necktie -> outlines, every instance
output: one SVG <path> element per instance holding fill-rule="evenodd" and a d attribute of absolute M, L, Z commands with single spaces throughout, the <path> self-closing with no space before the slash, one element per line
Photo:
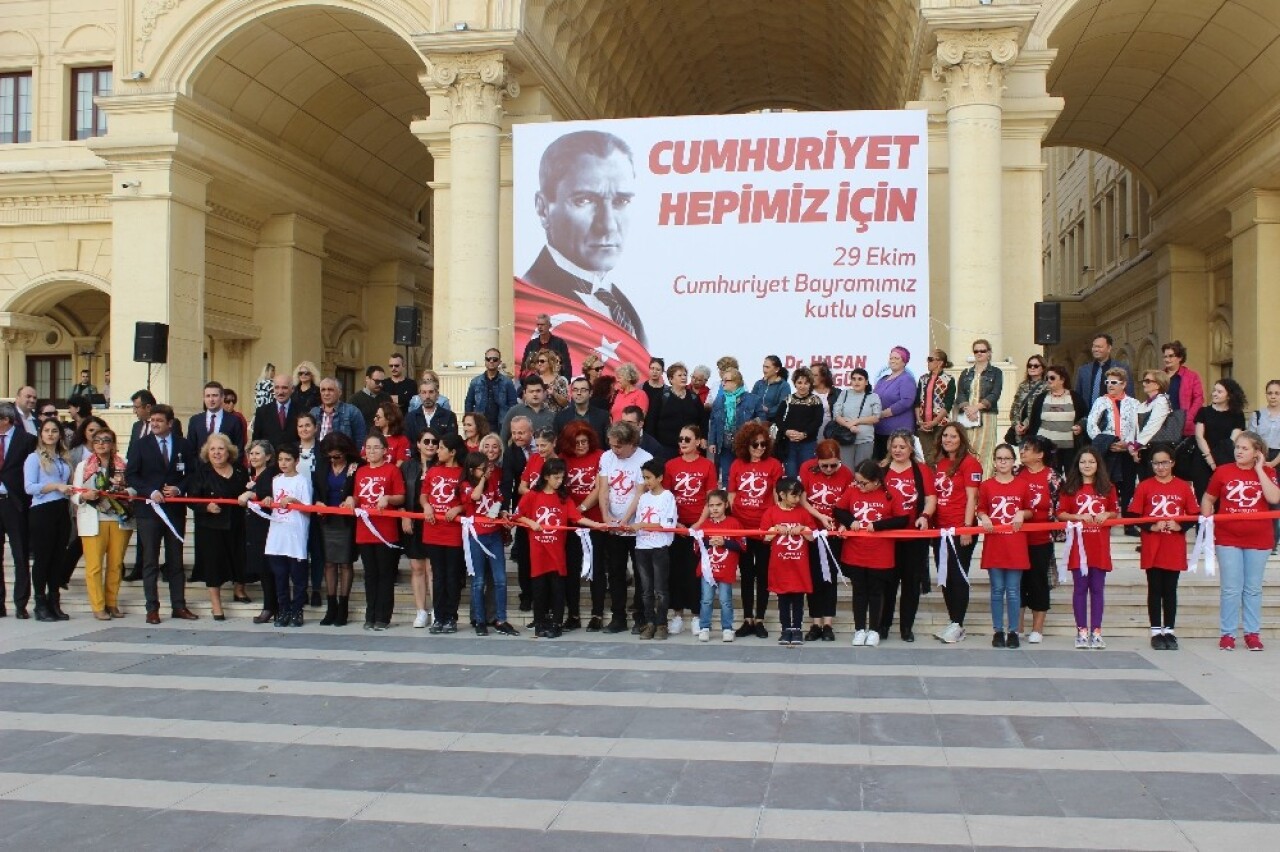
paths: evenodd
<path fill-rule="evenodd" d="M 8 432 L 0 436 L 0 465 L 2 465 L 4 460 L 6 444 L 8 436 Z"/>
<path fill-rule="evenodd" d="M 213 434 L 215 430 L 215 418 L 213 413 L 209 411 L 207 419 L 207 434 Z"/>
<path fill-rule="evenodd" d="M 285 427 L 286 419 L 286 405 L 282 404 L 278 404 L 278 414 L 279 424 L 282 429 Z"/>
<path fill-rule="evenodd" d="M 1090 390 L 1092 398 L 1096 398 L 1101 395 L 1101 387 L 1102 365 L 1100 362 L 1094 361 L 1093 366 L 1093 373 Z"/>
<path fill-rule="evenodd" d="M 162 457 L 167 467 L 170 460 L 170 457 L 166 438 L 160 438 L 159 440 Z"/>
<path fill-rule="evenodd" d="M 599 288 L 594 291 L 592 295 L 608 308 L 610 317 L 615 324 L 634 338 L 636 334 L 636 330 L 627 310 L 623 306 L 610 288 Z"/>

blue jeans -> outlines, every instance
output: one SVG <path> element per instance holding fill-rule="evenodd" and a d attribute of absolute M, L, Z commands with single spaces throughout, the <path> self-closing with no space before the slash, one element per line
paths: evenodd
<path fill-rule="evenodd" d="M 727 487 L 730 467 L 735 458 L 733 451 L 732 445 L 717 449 L 716 460 L 719 479 L 719 484 L 721 488 Z"/>
<path fill-rule="evenodd" d="M 785 472 L 788 477 L 797 477 L 802 465 L 816 456 L 816 440 L 796 442 L 788 440 L 783 461 Z"/>
<path fill-rule="evenodd" d="M 1021 590 L 1022 570 L 993 568 L 988 570 L 990 585 L 991 611 L 994 631 L 1005 632 L 1006 624 L 1011 628 L 1016 628 L 1021 601 Z"/>
<path fill-rule="evenodd" d="M 733 588 L 731 583 L 720 583 L 713 585 L 704 579 L 700 579 L 701 589 L 700 627 L 706 629 L 711 627 L 713 601 L 715 597 L 719 597 L 721 626 L 721 630 L 732 630 L 734 621 L 733 608 Z"/>
<path fill-rule="evenodd" d="M 475 575 L 471 580 L 471 607 L 477 618 L 482 620 L 485 612 L 484 589 L 486 573 L 494 589 L 495 615 L 497 622 L 502 623 L 507 621 L 507 583 L 504 552 L 501 533 L 496 531 L 479 536 L 479 541 L 468 539 L 467 545 L 470 549 Z M 480 545 L 487 549 L 492 556 L 486 555 Z"/>
<path fill-rule="evenodd" d="M 1216 546 L 1216 552 L 1220 573 L 1220 629 L 1222 635 L 1234 635 L 1241 620 L 1241 609 L 1243 604 L 1243 624 L 1245 634 L 1261 632 L 1261 592 L 1264 572 L 1269 554 L 1267 550 L 1252 549 L 1224 546 Z"/>

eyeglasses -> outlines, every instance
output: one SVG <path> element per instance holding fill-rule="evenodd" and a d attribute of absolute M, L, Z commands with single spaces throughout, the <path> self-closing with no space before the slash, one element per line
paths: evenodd
<path fill-rule="evenodd" d="M 420 439 L 420 443 L 427 446 L 434 446 L 438 445 L 439 441 L 437 439 L 424 437 Z"/>
<path fill-rule="evenodd" d="M 857 486 L 861 488 L 865 488 L 871 486 L 872 482 L 864 478 L 859 477 L 855 477 L 854 481 Z"/>
<path fill-rule="evenodd" d="M 1161 467 L 1173 465 L 1174 462 L 1171 460 L 1166 460 L 1162 461 L 1152 461 L 1151 463 L 1153 467 Z"/>
<path fill-rule="evenodd" d="M 584 436 L 580 436 L 574 439 L 574 445 L 590 445 L 590 438 Z"/>
<path fill-rule="evenodd" d="M 485 356 L 484 360 L 487 362 L 500 362 L 501 359 L 500 356 Z"/>
<path fill-rule="evenodd" d="M 694 437 L 688 436 L 680 436 L 678 439 L 678 443 L 684 444 L 685 443 L 691 443 L 695 441 Z"/>
<path fill-rule="evenodd" d="M 99 444 L 110 444 L 115 443 L 113 439 L 109 437 L 99 437 L 95 436 L 92 440 L 92 443 Z"/>
<path fill-rule="evenodd" d="M 990 349 L 975 349 L 971 351 L 976 355 L 979 354 L 986 354 L 990 352 Z"/>
<path fill-rule="evenodd" d="M 817 466 L 821 471 L 834 471 L 840 468 L 840 462 L 836 461 L 837 462 L 819 462 Z"/>
<path fill-rule="evenodd" d="M 331 461 L 345 461 L 345 456 L 340 453 L 333 453 L 328 455 L 328 459 Z"/>
<path fill-rule="evenodd" d="M 750 443 L 750 448 L 755 449 L 764 449 L 768 446 L 766 442 L 760 441 Z"/>
<path fill-rule="evenodd" d="M 1046 381 L 1060 381 L 1061 377 L 1055 373 L 1051 373 L 1046 376 Z"/>
<path fill-rule="evenodd" d="M 994 461 L 999 462 L 1005 462 L 1012 463 L 1016 460 L 1011 456 L 1002 455 L 998 455 L 994 457 Z"/>

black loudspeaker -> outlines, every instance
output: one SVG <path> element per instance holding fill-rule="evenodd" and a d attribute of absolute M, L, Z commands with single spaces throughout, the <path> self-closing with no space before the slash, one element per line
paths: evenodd
<path fill-rule="evenodd" d="M 169 326 L 163 323 L 153 322 L 136 322 L 135 334 L 134 353 L 133 359 L 135 362 L 158 363 L 167 363 Z"/>
<path fill-rule="evenodd" d="M 1036 302 L 1034 306 L 1034 342 L 1039 345 L 1058 345 L 1061 341 L 1061 304 L 1057 302 Z"/>
<path fill-rule="evenodd" d="M 416 347 L 421 346 L 421 321 L 419 308 L 415 306 L 397 306 L 395 311 L 394 330 L 394 344 L 403 346 Z"/>

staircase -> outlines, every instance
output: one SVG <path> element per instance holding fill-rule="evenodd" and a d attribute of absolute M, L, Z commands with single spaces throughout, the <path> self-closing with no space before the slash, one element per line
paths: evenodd
<path fill-rule="evenodd" d="M 1104 633 L 1109 636 L 1145 637 L 1149 632 L 1146 603 L 1146 582 L 1136 551 L 1137 539 L 1124 537 L 1117 528 L 1112 537 L 1113 571 L 1107 581 Z M 1218 635 L 1219 589 L 1217 578 L 1207 578 L 1201 573 L 1185 573 L 1180 580 L 1177 633 L 1180 638 L 1216 639 Z M 980 570 L 981 544 L 973 560 L 971 601 L 966 626 L 971 634 L 980 635 L 991 631 L 989 587 L 985 573 Z M 1263 636 L 1280 639 L 1280 576 L 1272 569 L 1280 566 L 1280 557 L 1272 556 L 1263 588 Z M 1045 631 L 1047 637 L 1074 637 L 1071 582 L 1054 589 Z M 914 632 L 923 640 L 947 624 L 948 618 L 940 590 L 935 587 L 930 594 L 923 596 Z M 78 567 L 62 600 L 63 609 L 75 619 L 90 615 L 84 588 L 83 569 Z M 396 589 L 395 623 L 408 624 L 416 614 L 409 585 L 408 560 L 401 562 L 400 582 Z M 261 589 L 251 585 L 249 594 L 256 604 L 232 604 L 230 587 L 223 587 L 223 608 L 229 619 L 250 618 L 260 612 Z M 139 623 L 145 609 L 142 583 L 122 583 L 120 607 Z M 509 620 L 522 629 L 529 618 L 517 610 L 518 596 L 514 563 L 508 558 Z M 201 584 L 188 584 L 187 601 L 190 608 L 204 619 L 211 614 L 206 588 Z M 840 584 L 838 588 L 837 633 L 850 632 L 850 588 Z M 361 572 L 358 565 L 351 606 L 353 624 L 344 629 L 358 629 L 364 606 Z M 590 613 L 589 587 L 584 582 L 582 600 L 583 622 Z M 168 593 L 161 582 L 162 617 L 168 618 Z M 469 604 L 469 589 L 464 589 L 461 610 L 465 619 Z M 308 622 L 317 623 L 323 610 L 308 609 Z M 7 583 L 12 591 L 12 559 L 6 560 Z M 777 630 L 776 607 L 770 609 L 770 630 Z M 132 542 L 124 563 L 132 566 L 134 553 Z M 735 594 L 735 615 L 740 621 L 740 598 Z M 719 618 L 717 609 L 712 613 L 717 628 Z M 1057 557 L 1066 558 L 1060 545 Z"/>

